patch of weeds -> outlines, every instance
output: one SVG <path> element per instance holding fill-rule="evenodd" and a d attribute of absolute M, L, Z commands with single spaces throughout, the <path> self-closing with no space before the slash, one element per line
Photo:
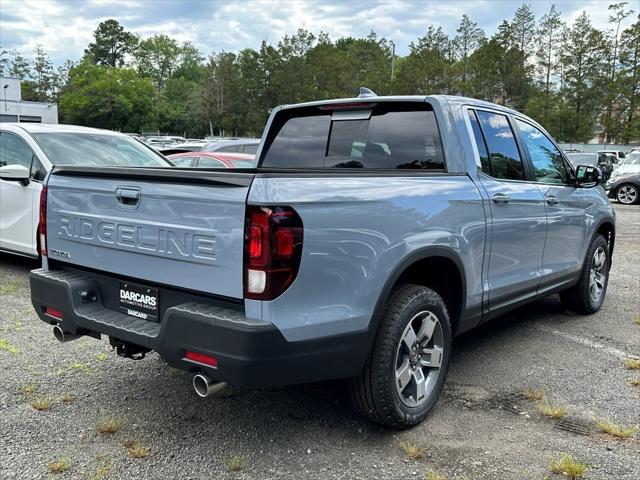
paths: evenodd
<path fill-rule="evenodd" d="M 8 340 L 0 338 L 0 350 L 6 351 L 7 352 L 13 355 L 17 355 L 19 353 L 19 349 L 8 341 Z"/>
<path fill-rule="evenodd" d="M 123 446 L 127 449 L 128 456 L 131 458 L 145 458 L 149 456 L 150 452 L 150 447 L 144 446 L 140 444 L 135 440 L 129 439 L 123 442 Z"/>
<path fill-rule="evenodd" d="M 39 411 L 44 411 L 48 410 L 52 407 L 54 402 L 49 398 L 39 398 L 31 402 L 31 407 Z"/>
<path fill-rule="evenodd" d="M 246 468 L 246 462 L 243 457 L 237 456 L 233 456 L 228 459 L 227 464 L 228 470 L 231 472 L 238 472 Z"/>
<path fill-rule="evenodd" d="M 526 388 L 521 391 L 524 398 L 531 401 L 541 401 L 545 399 L 548 392 L 548 387 L 541 387 L 543 388 L 535 389 Z"/>
<path fill-rule="evenodd" d="M 71 463 L 68 459 L 64 458 L 59 460 L 52 461 L 47 464 L 47 468 L 48 472 L 55 474 L 60 474 L 66 471 L 71 467 Z"/>
<path fill-rule="evenodd" d="M 640 385 L 640 379 L 631 379 L 629 382 L 630 385 L 635 387 L 639 387 Z"/>
<path fill-rule="evenodd" d="M 96 371 L 91 367 L 81 362 L 73 362 L 70 366 L 71 369 L 79 371 L 86 374 L 92 374 Z"/>
<path fill-rule="evenodd" d="M 634 323 L 637 323 L 635 324 L 640 325 L 640 316 L 638 316 L 634 319 Z"/>
<path fill-rule="evenodd" d="M 104 362 L 107 358 L 107 354 L 103 352 L 100 353 L 96 355 L 96 359 L 101 362 Z"/>
<path fill-rule="evenodd" d="M 425 480 L 446 480 L 446 477 L 442 474 L 438 472 L 433 469 L 428 470 L 425 475 Z"/>
<path fill-rule="evenodd" d="M 113 467 L 110 463 L 105 463 L 100 466 L 97 469 L 90 478 L 92 479 L 90 480 L 102 480 L 107 477 L 107 475 L 112 471 Z"/>
<path fill-rule="evenodd" d="M 65 370 L 61 368 L 58 368 L 54 373 L 55 376 L 57 377 L 61 376 L 65 374 Z"/>
<path fill-rule="evenodd" d="M 410 442 L 400 442 L 400 445 L 406 457 L 411 460 L 418 460 L 424 457 L 425 450 L 424 448 Z"/>
<path fill-rule="evenodd" d="M 31 395 L 37 391 L 39 387 L 37 384 L 27 384 L 22 386 L 17 390 L 22 394 L 25 395 Z"/>
<path fill-rule="evenodd" d="M 625 360 L 626 367 L 631 370 L 640 370 L 640 359 L 632 359 L 630 358 Z"/>
<path fill-rule="evenodd" d="M 536 405 L 537 410 L 544 416 L 548 418 L 555 419 L 565 418 L 567 411 L 566 407 L 562 406 L 552 406 L 546 400 L 543 402 L 541 402 Z"/>
<path fill-rule="evenodd" d="M 12 282 L 0 283 L 0 294 L 4 295 L 5 294 L 10 294 L 15 293 L 18 289 L 19 283 L 16 281 Z"/>
<path fill-rule="evenodd" d="M 638 431 L 638 427 L 623 427 L 613 423 L 604 421 L 599 421 L 596 425 L 598 429 L 602 432 L 619 439 L 629 439 Z"/>
<path fill-rule="evenodd" d="M 563 454 L 559 460 L 552 460 L 550 466 L 551 473 L 561 474 L 565 476 L 570 480 L 576 480 L 581 479 L 587 469 L 587 465 L 574 459 L 571 455 Z"/>
<path fill-rule="evenodd" d="M 15 322 L 14 320 L 13 326 L 15 331 L 18 332 L 22 331 L 22 327 L 23 325 L 21 321 L 17 320 Z"/>
<path fill-rule="evenodd" d="M 97 426 L 96 431 L 100 434 L 110 435 L 115 433 L 121 429 L 122 423 L 119 419 L 107 419 L 100 422 Z"/>
<path fill-rule="evenodd" d="M 61 401 L 66 404 L 72 403 L 76 398 L 75 395 L 69 394 L 65 394 L 61 397 Z"/>

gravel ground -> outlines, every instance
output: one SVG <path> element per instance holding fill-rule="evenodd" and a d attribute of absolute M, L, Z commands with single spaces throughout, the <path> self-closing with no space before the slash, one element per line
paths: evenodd
<path fill-rule="evenodd" d="M 423 424 L 407 432 L 390 432 L 359 419 L 350 406 L 340 382 L 257 390 L 228 390 L 220 397 L 201 399 L 193 393 L 189 375 L 166 366 L 155 353 L 138 362 L 118 358 L 105 340 L 82 339 L 61 345 L 54 339 L 50 327 L 37 320 L 29 301 L 28 271 L 38 264 L 4 255 L 0 259 L 0 478 L 148 478 L 152 479 L 399 478 L 422 478 L 432 469 L 448 479 L 522 479 L 563 478 L 549 472 L 550 460 L 566 453 L 588 465 L 584 479 L 640 479 L 640 433 L 623 442 L 598 432 L 594 427 L 597 420 L 609 420 L 624 426 L 640 425 L 640 387 L 629 385 L 632 379 L 640 380 L 640 371 L 627 370 L 624 357 L 640 354 L 640 214 L 640 207 L 618 206 L 618 232 L 608 295 L 600 313 L 585 318 L 566 313 L 555 296 L 518 310 L 458 339 L 445 389 L 437 407 Z M 534 404 L 520 394 L 526 389 L 546 388 L 549 404 L 566 406 L 568 431 L 541 415 Z M 55 475 L 48 472 L 48 462 L 68 460 L 67 471 Z M 113 419 L 119 428 L 112 434 L 96 432 L 99 423 Z M 401 445 L 419 447 L 422 458 L 408 459 Z M 125 445 L 137 444 L 144 458 L 131 458 Z M 52 402 L 48 409 L 37 412 L 32 405 L 43 399 Z"/>

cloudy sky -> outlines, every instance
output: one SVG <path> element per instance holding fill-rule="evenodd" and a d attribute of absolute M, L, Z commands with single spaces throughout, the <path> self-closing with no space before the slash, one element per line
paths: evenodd
<path fill-rule="evenodd" d="M 435 1 L 399 0 L 324 0 L 237 0 L 0 0 L 0 46 L 4 49 L 15 49 L 28 57 L 36 44 L 42 44 L 57 65 L 67 59 L 77 60 L 92 37 L 92 33 L 100 21 L 114 17 L 128 30 L 143 36 L 163 33 L 182 41 L 191 41 L 206 55 L 220 50 L 235 51 L 249 47 L 256 48 L 262 40 L 275 43 L 285 34 L 303 28 L 316 32 L 325 31 L 335 38 L 342 36 L 366 36 L 371 30 L 395 42 L 399 54 L 406 54 L 411 41 L 423 35 L 429 25 L 441 26 L 450 35 L 454 34 L 462 14 L 466 13 L 489 34 L 493 33 L 502 19 L 511 18 L 522 1 L 500 0 Z M 607 27 L 609 2 L 600 0 L 535 0 L 530 2 L 538 18 L 546 12 L 554 2 L 565 20 L 571 22 L 585 9 L 595 26 L 601 28 Z M 631 7 L 640 4 L 639 0 L 630 0 Z"/>

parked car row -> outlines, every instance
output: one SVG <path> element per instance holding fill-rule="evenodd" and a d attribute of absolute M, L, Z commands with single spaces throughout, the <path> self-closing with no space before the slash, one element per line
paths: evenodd
<path fill-rule="evenodd" d="M 613 171 L 605 187 L 609 198 L 615 199 L 624 204 L 635 204 L 640 202 L 640 149 L 630 153 Z"/>

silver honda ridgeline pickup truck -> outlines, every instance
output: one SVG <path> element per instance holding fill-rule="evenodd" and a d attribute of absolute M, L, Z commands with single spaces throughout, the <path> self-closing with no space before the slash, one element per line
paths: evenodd
<path fill-rule="evenodd" d="M 367 417 L 386 426 L 405 429 L 421 422 L 434 405 L 443 386 L 451 354 L 453 337 L 527 302 L 558 291 L 565 306 L 583 315 L 599 311 L 605 296 L 615 237 L 615 213 L 600 186 L 601 172 L 595 167 L 572 167 L 554 141 L 539 124 L 514 110 L 472 99 L 443 96 L 378 97 L 370 93 L 355 98 L 283 106 L 273 110 L 262 138 L 256 169 L 141 168 L 58 166 L 48 176 L 41 200 L 40 245 L 44 265 L 30 274 L 32 302 L 40 318 L 53 326 L 58 341 L 107 335 L 118 355 L 138 359 L 153 350 L 174 367 L 192 372 L 195 391 L 203 397 L 229 384 L 263 386 L 349 378 L 354 406 Z"/>

